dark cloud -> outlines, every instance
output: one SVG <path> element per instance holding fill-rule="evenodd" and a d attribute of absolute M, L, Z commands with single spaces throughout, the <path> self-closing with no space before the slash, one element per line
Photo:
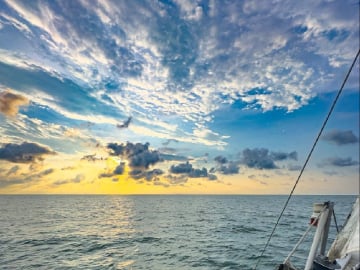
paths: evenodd
<path fill-rule="evenodd" d="M 115 169 L 113 173 L 116 175 L 122 175 L 124 173 L 125 167 L 125 162 L 121 162 Z"/>
<path fill-rule="evenodd" d="M 163 161 L 158 151 L 152 150 L 149 149 L 149 143 L 142 144 L 138 143 L 134 144 L 130 142 L 128 142 L 125 144 L 110 143 L 106 146 L 112 151 L 111 154 L 112 155 L 120 156 L 129 160 L 129 167 L 149 168 L 150 165 L 154 165 L 158 162 Z"/>
<path fill-rule="evenodd" d="M 297 152 L 295 151 L 289 153 L 279 152 L 269 152 L 269 150 L 264 148 L 260 148 L 250 149 L 248 148 L 243 150 L 242 155 L 241 163 L 246 165 L 246 166 L 250 168 L 265 169 L 277 169 L 278 167 L 275 163 L 275 161 L 283 161 L 288 159 L 297 160 Z"/>
<path fill-rule="evenodd" d="M 203 167 L 204 168 L 198 169 L 200 168 L 193 168 L 192 163 L 191 165 L 188 161 L 185 163 L 181 163 L 176 165 L 172 165 L 170 168 L 170 172 L 174 174 L 181 174 L 185 175 L 190 178 L 199 178 L 203 177 L 204 178 L 206 177 L 210 179 L 211 180 L 215 180 L 215 178 L 216 176 L 212 174 L 210 176 L 207 169 Z"/>
<path fill-rule="evenodd" d="M 177 165 L 172 165 L 170 168 L 170 172 L 176 174 L 189 174 L 193 170 L 192 165 L 188 161 L 185 163 L 181 163 Z"/>
<path fill-rule="evenodd" d="M 20 106 L 28 105 L 29 101 L 26 97 L 13 93 L 9 91 L 3 91 L 5 92 L 0 92 L 0 113 L 2 113 L 7 116 L 15 116 L 18 112 Z"/>
<path fill-rule="evenodd" d="M 323 140 L 331 142 L 336 144 L 337 145 L 353 144 L 359 142 L 359 141 L 358 137 L 355 136 L 351 130 L 344 131 L 334 130 L 325 134 L 322 138 Z"/>
<path fill-rule="evenodd" d="M 222 164 L 224 164 L 228 162 L 228 160 L 226 159 L 227 158 L 220 155 L 218 157 L 217 155 L 214 159 L 217 163 Z"/>
<path fill-rule="evenodd" d="M 235 174 L 239 173 L 240 168 L 238 164 L 235 162 L 230 162 L 227 164 L 222 165 L 216 170 L 220 172 L 226 175 Z"/>
<path fill-rule="evenodd" d="M 265 169 L 274 169 L 279 168 L 275 165 L 274 161 L 270 155 L 268 149 L 261 148 L 261 149 L 256 148 L 254 149 L 248 149 L 248 148 L 244 150 L 243 149 L 241 162 L 250 168 Z"/>
<path fill-rule="evenodd" d="M 126 166 L 125 162 L 120 162 L 120 164 L 115 168 L 113 172 L 100 173 L 99 178 L 108 178 L 113 177 L 117 175 L 122 175 L 124 173 L 125 169 L 125 164 Z M 140 169 L 139 171 L 141 171 Z"/>
<path fill-rule="evenodd" d="M 289 153 L 281 152 L 271 152 L 270 157 L 275 161 L 282 161 L 287 159 L 291 159 L 296 160 L 298 159 L 298 155 L 296 151 L 294 151 Z"/>
<path fill-rule="evenodd" d="M 121 129 L 122 128 L 128 128 L 128 127 L 132 120 L 132 117 L 129 117 L 128 119 L 121 124 L 117 124 L 116 127 Z"/>
<path fill-rule="evenodd" d="M 332 166 L 342 167 L 353 166 L 358 165 L 359 163 L 358 161 L 352 160 L 352 158 L 351 157 L 345 158 L 333 157 L 335 158 L 329 158 L 325 160 L 319 165 L 320 167 L 329 165 Z"/>
<path fill-rule="evenodd" d="M 192 169 L 192 171 L 187 175 L 191 178 L 197 178 L 204 177 L 208 177 L 208 173 L 206 168 L 201 168 L 203 169 Z"/>
<path fill-rule="evenodd" d="M 159 176 L 163 174 L 164 173 L 163 171 L 159 169 L 155 169 L 146 171 L 144 171 L 140 169 L 135 169 L 130 172 L 130 175 L 135 179 L 144 179 L 148 181 L 154 181 L 159 179 Z"/>
<path fill-rule="evenodd" d="M 29 163 L 34 162 L 38 160 L 43 160 L 43 155 L 52 154 L 56 153 L 47 148 L 34 143 L 23 142 L 22 144 L 13 144 L 11 143 L 3 145 L 0 149 L 0 158 L 11 162 L 18 163 Z"/>

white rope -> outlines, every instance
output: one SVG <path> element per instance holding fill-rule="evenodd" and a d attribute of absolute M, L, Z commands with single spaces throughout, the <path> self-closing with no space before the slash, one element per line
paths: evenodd
<path fill-rule="evenodd" d="M 289 262 L 290 257 L 292 256 L 303 241 L 313 226 L 317 222 L 321 215 L 325 210 L 327 207 L 328 206 L 324 206 L 324 207 L 319 214 L 309 225 L 306 231 L 305 232 L 294 247 L 293 250 L 292 250 L 284 261 L 283 263 L 285 264 L 285 263 Z"/>

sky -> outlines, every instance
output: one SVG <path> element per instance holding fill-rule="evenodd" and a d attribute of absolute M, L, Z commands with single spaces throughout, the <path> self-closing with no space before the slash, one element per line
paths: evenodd
<path fill-rule="evenodd" d="M 0 0 L 0 194 L 289 194 L 344 78 L 359 48 L 359 2 L 352 0 L 337 1 L 327 0 L 283 1 L 193 0 L 156 1 L 152 0 L 116 1 L 107 0 L 39 1 Z M 358 59 L 296 190 L 295 194 L 359 194 L 359 61 Z"/>

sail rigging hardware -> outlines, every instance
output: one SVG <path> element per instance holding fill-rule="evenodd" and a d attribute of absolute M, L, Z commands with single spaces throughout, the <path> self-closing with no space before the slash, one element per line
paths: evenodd
<path fill-rule="evenodd" d="M 313 144 L 301 169 L 299 174 L 290 193 L 274 226 L 263 249 L 262 250 L 260 255 L 253 269 L 256 270 L 272 238 L 279 223 L 295 190 L 307 165 L 317 144 L 330 117 L 340 96 L 343 91 L 345 85 L 359 56 L 360 52 L 360 48 L 359 48 L 353 61 L 348 71 L 334 100 L 327 115 Z"/>
<path fill-rule="evenodd" d="M 296 244 L 293 249 L 289 254 L 285 260 L 284 259 L 283 265 L 287 265 L 290 263 L 290 259 L 291 257 L 296 251 L 300 245 L 305 239 L 307 235 L 310 231 L 313 228 L 317 226 L 318 222 L 319 219 L 321 215 L 325 210 L 327 207 L 326 205 L 322 204 L 315 204 L 314 207 L 314 211 L 312 215 L 310 221 L 309 225 L 307 229 L 299 240 Z M 319 206 L 322 206 L 321 210 L 320 208 L 319 210 Z M 314 212 L 316 213 L 316 216 L 314 216 Z"/>

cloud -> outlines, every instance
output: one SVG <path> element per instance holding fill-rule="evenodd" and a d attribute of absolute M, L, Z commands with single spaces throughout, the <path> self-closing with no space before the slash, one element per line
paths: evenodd
<path fill-rule="evenodd" d="M 47 148 L 34 143 L 23 142 L 22 144 L 13 144 L 11 143 L 3 145 L 0 149 L 0 158 L 11 162 L 18 163 L 29 163 L 34 162 L 38 160 L 43 160 L 43 155 L 55 154 L 56 153 Z"/>
<path fill-rule="evenodd" d="M 79 183 L 85 179 L 85 176 L 82 174 L 77 174 L 74 178 L 65 180 L 60 180 L 53 182 L 53 185 L 57 186 L 71 183 Z"/>
<path fill-rule="evenodd" d="M 275 161 L 280 161 L 284 160 L 289 159 L 297 160 L 298 156 L 296 151 L 294 151 L 289 153 L 281 152 L 271 152 L 270 157 Z"/>
<path fill-rule="evenodd" d="M 0 188 L 4 188 L 8 186 L 21 184 L 25 184 L 39 182 L 43 177 L 53 173 L 55 170 L 51 168 L 49 168 L 38 173 L 32 174 L 25 176 L 24 175 L 21 179 L 17 178 L 16 178 L 0 181 Z"/>
<path fill-rule="evenodd" d="M 193 170 L 192 165 L 188 161 L 185 163 L 181 163 L 177 165 L 172 165 L 170 168 L 170 172 L 176 174 L 189 174 Z"/>
<path fill-rule="evenodd" d="M 295 151 L 289 153 L 281 152 L 269 152 L 269 150 L 264 148 L 259 148 L 251 149 L 247 148 L 242 151 L 242 157 L 240 161 L 243 164 L 250 168 L 265 169 L 275 169 L 279 168 L 275 163 L 275 161 L 283 161 L 289 159 L 297 160 L 297 152 Z"/>
<path fill-rule="evenodd" d="M 338 130 L 334 130 L 325 134 L 322 138 L 323 140 L 331 142 L 337 144 L 335 145 L 340 145 L 353 144 L 359 142 L 359 141 L 358 137 L 354 135 L 354 133 L 350 130 L 342 131 Z"/>
<path fill-rule="evenodd" d="M 120 162 L 120 163 L 115 169 L 113 173 L 115 174 L 113 175 L 122 175 L 124 173 L 125 169 L 125 162 Z"/>
<path fill-rule="evenodd" d="M 125 164 L 126 166 L 125 162 L 119 162 L 121 163 L 117 166 L 116 167 L 112 172 L 101 173 L 99 176 L 99 178 L 106 178 L 113 177 L 117 175 L 123 175 L 125 171 Z M 140 169 L 139 171 L 141 171 Z"/>
<path fill-rule="evenodd" d="M 320 167 L 325 166 L 329 166 L 327 165 L 341 167 L 354 166 L 359 164 L 359 161 L 352 160 L 352 158 L 351 157 L 345 158 L 333 157 L 335 158 L 329 158 L 325 160 L 320 164 L 319 165 Z"/>
<path fill-rule="evenodd" d="M 298 165 L 289 164 L 287 167 L 289 171 L 297 171 L 301 170 L 302 166 Z"/>
<path fill-rule="evenodd" d="M 218 179 L 216 175 L 208 173 L 210 174 L 208 174 L 208 178 L 210 181 L 214 181 Z"/>
<path fill-rule="evenodd" d="M 140 170 L 134 170 L 130 172 L 130 175 L 135 179 L 144 179 L 147 181 L 155 181 L 159 180 L 159 176 L 163 174 L 164 173 L 162 170 L 158 169 L 155 169 L 146 171 Z"/>
<path fill-rule="evenodd" d="M 20 168 L 18 165 L 16 165 L 11 168 L 9 170 L 6 175 L 7 176 L 9 176 L 13 174 L 16 174 Z"/>
<path fill-rule="evenodd" d="M 176 165 L 172 165 L 170 168 L 170 173 L 177 174 L 181 174 L 185 175 L 190 178 L 204 178 L 206 177 L 212 180 L 217 176 L 213 175 L 210 175 L 209 177 L 208 170 L 204 167 L 200 169 L 198 168 L 193 168 L 192 163 L 191 165 L 188 161 L 185 163 L 181 163 Z"/>
<path fill-rule="evenodd" d="M 225 175 L 228 175 L 235 174 L 239 173 L 240 168 L 238 164 L 238 163 L 232 161 L 227 164 L 222 165 L 218 168 L 216 170 Z"/>
<path fill-rule="evenodd" d="M 102 159 L 103 158 L 98 158 L 97 159 L 96 154 L 92 154 L 90 155 L 86 155 L 81 158 L 81 160 L 85 160 L 91 162 L 89 161 L 94 162 L 98 160 Z"/>
<path fill-rule="evenodd" d="M 18 112 L 20 106 L 28 105 L 29 104 L 29 100 L 25 97 L 21 95 L 13 93 L 9 91 L 2 91 L 4 92 L 0 92 L 0 112 L 7 116 L 15 116 Z"/>
<path fill-rule="evenodd" d="M 224 164 L 228 162 L 228 159 L 227 161 L 226 157 L 219 155 L 220 156 L 216 156 L 214 159 L 217 163 L 222 164 Z"/>
<path fill-rule="evenodd" d="M 129 166 L 134 167 L 138 167 L 147 169 L 151 165 L 153 165 L 164 160 L 160 158 L 160 153 L 157 151 L 149 149 L 149 143 L 142 144 L 138 143 L 134 144 L 128 141 L 127 144 L 108 143 L 107 148 L 111 150 L 111 155 L 120 156 L 129 159 Z"/>
<path fill-rule="evenodd" d="M 122 128 L 128 128 L 130 123 L 131 123 L 132 119 L 132 117 L 129 117 L 126 121 L 121 124 L 117 124 L 116 127 L 121 129 Z"/>
<path fill-rule="evenodd" d="M 261 148 L 261 149 L 256 148 L 254 149 L 248 149 L 248 148 L 244 150 L 243 149 L 241 162 L 250 168 L 265 169 L 274 169 L 278 168 L 275 164 L 273 159 L 270 155 L 268 149 Z"/>
<path fill-rule="evenodd" d="M 168 175 L 164 177 L 168 180 L 170 184 L 175 185 L 180 185 L 185 183 L 189 180 L 188 179 L 187 175 Z"/>

